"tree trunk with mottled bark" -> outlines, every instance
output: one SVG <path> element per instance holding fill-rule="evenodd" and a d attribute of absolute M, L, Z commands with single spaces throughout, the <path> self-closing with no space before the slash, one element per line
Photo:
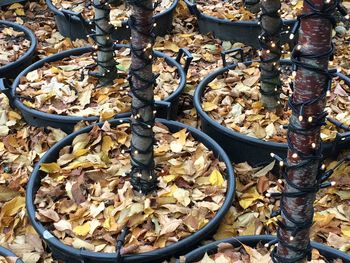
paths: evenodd
<path fill-rule="evenodd" d="M 107 0 L 93 0 L 95 12 L 95 29 L 96 33 L 95 40 L 97 47 L 97 60 L 98 70 L 94 75 L 99 78 L 98 86 L 100 87 L 108 85 L 113 84 L 113 80 L 117 77 L 117 63 L 114 58 L 113 41 L 111 35 L 114 26 L 110 22 L 110 6 Z"/>
<path fill-rule="evenodd" d="M 300 222 L 312 222 L 313 218 L 313 205 L 316 195 L 315 191 L 311 191 L 302 196 L 294 197 L 283 196 L 281 203 L 285 209 L 281 211 L 282 221 L 282 225 L 279 229 L 280 240 L 277 249 L 277 255 L 291 259 L 302 257 L 303 258 L 294 262 L 305 262 L 306 259 L 301 252 L 306 250 L 310 240 L 309 235 L 311 226 L 307 226 L 293 234 L 290 227 L 294 227 Z M 326 99 L 322 96 L 320 100 L 304 107 L 304 113 L 301 115 L 296 112 L 290 117 L 290 127 L 306 129 L 306 134 L 297 133 L 294 129 L 289 128 L 290 145 L 287 158 L 287 165 L 297 165 L 306 160 L 305 156 L 312 156 L 316 157 L 320 149 L 320 126 L 315 124 L 318 117 L 324 112 Z M 331 40 L 332 26 L 329 20 L 325 18 L 313 17 L 301 20 L 298 44 L 297 48 L 302 55 L 312 55 L 327 54 L 331 47 Z M 297 104 L 311 100 L 323 94 L 327 88 L 328 80 L 326 76 L 298 66 L 294 83 L 293 102 Z M 320 158 L 315 158 L 306 165 L 299 167 L 288 169 L 286 176 L 290 182 L 286 181 L 284 193 L 299 193 L 301 187 L 311 187 L 315 185 L 320 165 Z M 301 57 L 301 62 L 309 64 L 326 71 L 328 67 L 329 55 L 322 58 Z M 323 0 L 309 0 L 320 10 L 325 2 Z M 312 11 L 304 0 L 303 14 L 308 14 Z M 288 246 L 297 247 L 301 251 L 295 251 Z M 290 183 L 294 184 L 297 188 L 293 187 Z"/>
<path fill-rule="evenodd" d="M 154 159 L 153 150 L 154 136 L 153 131 L 154 111 L 154 75 L 152 71 L 153 39 L 151 32 L 153 25 L 153 5 L 152 0 L 129 1 L 128 2 L 132 9 L 132 13 L 130 20 L 132 24 L 130 25 L 131 31 L 132 59 L 130 73 L 131 79 L 130 84 L 132 88 L 132 101 L 133 117 L 131 121 L 132 133 L 132 143 L 131 156 L 132 162 L 131 181 L 134 189 L 145 194 L 155 190 L 157 185 L 157 179 L 154 172 Z"/>
<path fill-rule="evenodd" d="M 275 109 L 279 106 L 279 99 L 281 86 L 279 69 L 280 65 L 279 61 L 281 54 L 280 33 L 282 26 L 282 21 L 278 12 L 281 8 L 281 4 L 280 0 L 265 0 L 261 2 L 262 15 L 261 16 L 260 23 L 262 30 L 259 40 L 261 45 L 261 63 L 260 67 L 261 75 L 261 100 L 265 108 L 270 110 Z"/>

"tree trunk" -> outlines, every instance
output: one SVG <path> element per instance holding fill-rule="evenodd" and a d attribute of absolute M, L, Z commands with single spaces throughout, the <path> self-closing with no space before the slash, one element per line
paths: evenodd
<path fill-rule="evenodd" d="M 91 74 L 99 79 L 98 86 L 100 87 L 108 85 L 113 84 L 113 80 L 117 77 L 117 63 L 115 60 L 114 56 L 113 41 L 111 35 L 114 26 L 110 24 L 110 6 L 107 0 L 93 0 L 93 3 L 95 11 L 95 18 L 94 18 L 96 34 L 94 38 L 97 46 L 97 61 L 98 71 Z"/>
<path fill-rule="evenodd" d="M 132 92 L 132 117 L 131 122 L 132 136 L 131 159 L 132 163 L 131 180 L 134 189 L 145 194 L 155 190 L 157 185 L 157 179 L 154 173 L 154 158 L 153 151 L 154 135 L 152 130 L 154 122 L 154 91 L 155 77 L 152 71 L 153 51 L 153 46 L 154 38 L 152 33 L 153 25 L 153 5 L 152 0 L 129 0 L 128 2 L 132 9 L 132 14 L 130 18 L 132 59 L 130 71 L 130 85 Z"/>
<path fill-rule="evenodd" d="M 287 158 L 285 179 L 287 178 L 281 201 L 281 212 L 282 220 L 278 231 L 279 237 L 279 243 L 277 249 L 277 262 L 288 262 L 283 259 L 293 259 L 297 262 L 305 262 L 310 240 L 309 235 L 313 217 L 313 205 L 318 188 L 314 185 L 319 185 L 318 178 L 321 158 L 320 152 L 320 129 L 321 123 L 324 119 L 324 111 L 326 100 L 325 96 L 328 85 L 328 76 L 312 70 L 306 69 L 299 65 L 297 69 L 291 106 L 293 110 L 288 129 L 289 147 Z M 327 70 L 331 46 L 331 40 L 332 24 L 327 18 L 315 16 L 301 19 L 298 44 L 294 51 L 299 53 L 300 62 L 317 68 L 321 70 Z M 317 9 L 321 10 L 325 2 L 324 0 L 309 0 Z M 313 12 L 304 0 L 303 14 L 309 14 Z M 302 110 L 301 104 L 304 104 L 304 110 Z M 294 196 L 287 195 L 292 192 Z M 332 1 L 327 6 L 332 5 Z"/>
<path fill-rule="evenodd" d="M 259 12 L 261 7 L 260 0 L 245 0 L 244 3 L 244 7 L 249 11 L 252 13 L 257 13 Z"/>
<path fill-rule="evenodd" d="M 260 23 L 262 30 L 259 40 L 261 45 L 261 63 L 260 67 L 261 75 L 261 99 L 265 108 L 270 109 L 276 109 L 279 105 L 279 100 L 281 84 L 280 79 L 280 73 L 279 69 L 280 65 L 279 60 L 281 55 L 280 34 L 282 26 L 282 21 L 278 12 L 281 8 L 281 4 L 280 0 L 263 0 L 261 3 L 262 15 L 261 13 Z"/>

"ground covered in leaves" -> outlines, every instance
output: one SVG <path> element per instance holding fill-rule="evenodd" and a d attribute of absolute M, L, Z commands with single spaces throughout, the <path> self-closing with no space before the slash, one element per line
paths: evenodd
<path fill-rule="evenodd" d="M 11 249 L 27 263 L 46 262 L 56 262 L 46 248 L 30 224 L 25 209 L 25 188 L 34 164 L 52 145 L 66 136 L 64 132 L 56 129 L 31 127 L 25 124 L 20 114 L 9 107 L 7 99 L 1 93 L 0 98 L 0 159 L 1 163 L 0 174 L 0 244 Z M 240 235 L 275 233 L 276 227 L 276 219 L 270 219 L 270 212 L 277 207 L 279 201 L 266 198 L 264 194 L 273 189 L 282 189 L 277 179 L 278 172 L 271 169 L 272 164 L 259 168 L 253 168 L 244 163 L 235 165 L 237 188 L 236 199 L 213 238 L 220 239 Z M 220 57 L 220 51 L 231 48 L 242 47 L 246 55 L 251 57 L 255 56 L 250 48 L 238 43 L 223 42 L 198 33 L 196 19 L 190 15 L 184 2 L 180 1 L 176 12 L 173 33 L 164 37 L 158 37 L 155 45 L 156 49 L 174 56 L 180 47 L 186 47 L 193 53 L 194 59 L 189 70 L 187 86 L 180 105 L 179 120 L 194 127 L 198 127 L 198 123 L 196 113 L 191 103 L 194 89 L 201 79 L 217 68 L 223 66 Z M 336 170 L 331 179 L 338 184 L 334 187 L 323 190 L 319 193 L 316 203 L 315 223 L 311 233 L 313 239 L 344 251 L 350 251 L 350 163 L 345 163 Z M 86 42 L 79 40 L 73 42 L 61 36 L 56 29 L 53 16 L 48 10 L 43 0 L 37 1 L 32 0 L 23 5 L 19 4 L 1 9 L 0 14 L 1 19 L 5 19 L 26 25 L 34 31 L 38 39 L 37 57 L 42 58 L 55 53 L 75 47 L 83 46 Z M 334 33 L 338 51 L 334 64 L 341 67 L 342 74 L 350 74 L 350 67 L 348 63 L 350 31 L 345 28 L 345 30 Z M 335 160 L 326 161 L 327 169 L 335 166 Z M 86 124 L 80 123 L 75 129 L 82 128 Z"/>
<path fill-rule="evenodd" d="M 7 64 L 15 61 L 22 57 L 29 48 L 31 44 L 30 40 L 27 39 L 24 32 L 15 30 L 11 27 L 7 27 L 0 25 L 0 51 L 1 49 L 0 58 L 0 66 L 3 66 Z"/>
<path fill-rule="evenodd" d="M 257 6 L 257 11 L 249 10 L 244 7 L 244 0 L 230 0 L 226 1 L 216 0 L 194 0 L 198 7 L 200 11 L 210 16 L 216 17 L 222 19 L 227 19 L 232 21 L 236 21 L 253 20 L 257 19 L 257 13 L 254 13 L 260 10 Z M 301 11 L 303 1 L 297 0 L 288 0 L 286 1 L 281 1 L 281 15 L 280 13 L 282 19 L 295 19 Z"/>
<path fill-rule="evenodd" d="M 269 251 L 262 244 L 258 244 L 257 248 L 253 248 L 243 244 L 242 246 L 235 248 L 232 244 L 228 243 L 222 243 L 218 245 L 217 252 L 209 255 L 206 253 L 202 259 L 195 263 L 272 263 Z M 327 260 L 314 249 L 312 252 L 312 259 L 306 262 L 315 263 L 344 263 L 341 259 L 332 260 L 332 261 Z"/>
<path fill-rule="evenodd" d="M 84 0 L 79 2 L 72 0 L 52 0 L 52 3 L 59 9 L 65 9 L 73 11 L 81 14 L 85 19 L 90 20 L 94 18 L 94 9 L 90 7 L 91 0 Z M 121 27 L 123 22 L 128 19 L 131 13 L 131 10 L 124 0 L 120 0 L 121 4 L 114 6 L 110 13 L 111 24 L 117 27 Z M 174 0 L 162 0 L 159 4 L 155 10 L 155 14 L 158 14 L 164 12 L 173 4 Z"/>
<path fill-rule="evenodd" d="M 123 48 L 115 52 L 119 70 L 118 78 L 114 80 L 113 85 L 97 88 L 97 79 L 89 76 L 89 66 L 94 66 L 95 62 L 92 58 L 92 53 L 88 52 L 80 56 L 75 56 L 67 57 L 55 62 L 44 64 L 46 65 L 30 72 L 21 78 L 21 84 L 18 86 L 17 93 L 21 98 L 24 104 L 28 107 L 48 113 L 72 116 L 99 116 L 104 120 L 109 119 L 120 113 L 129 112 L 131 107 L 131 99 L 129 95 L 130 90 L 127 75 L 131 61 L 130 54 L 130 49 Z M 157 80 L 157 85 L 154 90 L 155 96 L 155 100 L 162 100 L 168 97 L 178 88 L 180 82 L 176 67 L 169 65 L 164 58 L 156 58 L 153 70 L 160 74 Z"/>
<path fill-rule="evenodd" d="M 261 102 L 260 87 L 260 76 L 259 63 L 254 63 L 250 65 L 239 63 L 235 69 L 229 70 L 209 83 L 202 96 L 202 109 L 213 119 L 222 125 L 242 134 L 259 139 L 269 141 L 286 143 L 286 130 L 282 127 L 287 124 L 292 111 L 288 107 L 288 98 L 292 91 L 289 84 L 292 80 L 290 67 L 282 65 L 281 81 L 282 83 L 282 91 L 280 95 L 281 109 L 275 111 L 271 111 L 264 108 Z M 350 89 L 347 83 L 342 78 L 334 78 L 332 89 L 327 97 L 327 104 L 326 109 L 328 116 L 350 127 Z M 337 132 L 345 132 L 328 121 L 326 126 L 322 126 L 321 137 L 324 142 L 335 140 Z"/>
<path fill-rule="evenodd" d="M 42 179 L 42 184 L 36 195 L 37 218 L 47 226 L 58 237 L 66 243 L 76 248 L 83 248 L 99 252 L 115 252 L 115 242 L 122 229 L 126 226 L 131 230 L 124 244 L 124 253 L 141 253 L 164 247 L 179 241 L 202 228 L 214 217 L 216 212 L 224 202 L 226 190 L 226 182 L 223 177 L 225 165 L 216 160 L 212 153 L 204 145 L 193 139 L 185 129 L 173 134 L 165 127 L 158 123 L 154 129 L 157 144 L 154 150 L 159 189 L 156 194 L 140 195 L 133 190 L 130 182 L 130 178 L 127 174 L 131 168 L 129 153 L 122 151 L 130 147 L 131 140 L 129 124 L 122 124 L 112 128 L 106 123 L 100 130 L 97 126 L 88 133 L 83 133 L 75 138 L 71 146 L 64 147 L 60 152 L 58 162 L 42 164 L 40 169 L 49 174 Z"/>

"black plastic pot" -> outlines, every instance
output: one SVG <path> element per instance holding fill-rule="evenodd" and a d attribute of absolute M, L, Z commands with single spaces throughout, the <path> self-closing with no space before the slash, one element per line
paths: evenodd
<path fill-rule="evenodd" d="M 48 126 L 61 129 L 69 134 L 74 130 L 74 125 L 80 121 L 94 122 L 99 120 L 98 116 L 87 117 L 69 116 L 55 114 L 51 114 L 27 107 L 22 102 L 16 93 L 16 88 L 20 82 L 20 78 L 31 71 L 41 67 L 46 63 L 54 62 L 73 55 L 77 56 L 92 51 L 92 47 L 86 47 L 80 48 L 73 49 L 56 54 L 41 60 L 33 64 L 20 73 L 13 83 L 11 88 L 0 80 L 0 91 L 6 94 L 10 101 L 10 105 L 20 110 L 25 120 L 31 125 L 41 127 L 46 127 Z M 160 57 L 165 59 L 166 63 L 176 67 L 180 82 L 178 88 L 168 97 L 161 101 L 156 101 L 157 113 L 157 117 L 160 117 L 170 119 L 175 119 L 177 115 L 179 97 L 186 85 L 186 74 L 192 59 L 191 54 L 185 49 L 180 49 L 180 50 L 176 59 L 171 58 L 163 53 L 157 51 L 153 52 L 156 57 Z M 179 62 L 184 54 L 187 58 L 183 68 Z M 132 114 L 129 112 L 119 114 L 114 117 L 126 117 Z M 128 45 L 115 45 L 116 49 L 124 48 Z"/>
<path fill-rule="evenodd" d="M 23 26 L 16 23 L 2 20 L 0 20 L 0 26 L 9 27 L 11 27 L 17 31 L 21 31 L 24 32 L 27 39 L 30 40 L 31 44 L 28 50 L 17 60 L 6 65 L 0 67 L 0 78 L 4 78 L 11 79 L 16 78 L 19 73 L 28 66 L 32 63 L 33 57 L 36 49 L 37 43 L 36 38 L 33 32 L 27 28 Z"/>
<path fill-rule="evenodd" d="M 203 239 L 208 238 L 216 230 L 224 216 L 229 209 L 233 200 L 235 187 L 234 172 L 230 161 L 226 154 L 216 142 L 204 133 L 194 128 L 178 122 L 157 119 L 157 121 L 168 127 L 171 132 L 176 132 L 185 127 L 195 139 L 203 143 L 208 149 L 212 150 L 215 156 L 225 163 L 227 175 L 226 177 L 227 183 L 227 188 L 226 197 L 224 203 L 215 216 L 208 224 L 197 232 L 190 236 L 185 238 L 178 242 L 161 249 L 140 254 L 123 255 L 123 263 L 129 263 L 160 262 L 165 259 L 175 255 L 180 255 L 185 253 Z M 36 165 L 28 182 L 26 194 L 26 207 L 29 218 L 33 226 L 38 233 L 48 245 L 52 251 L 54 257 L 58 258 L 70 263 L 82 263 L 93 262 L 95 263 L 116 262 L 116 253 L 98 253 L 90 251 L 76 249 L 64 244 L 54 236 L 36 219 L 35 214 L 34 198 L 40 186 L 41 180 L 46 174 L 39 170 L 41 164 L 56 161 L 60 150 L 64 147 L 71 144 L 74 138 L 79 134 L 89 132 L 93 126 L 89 126 L 69 135 L 59 142 L 54 145 L 40 160 Z M 108 122 L 113 126 L 117 125 L 123 122 L 129 122 L 129 119 L 115 119 Z M 97 125 L 102 126 L 103 122 Z"/>
<path fill-rule="evenodd" d="M 247 161 L 250 165 L 255 166 L 263 165 L 273 160 L 269 153 L 274 153 L 284 158 L 286 156 L 288 148 L 286 143 L 279 143 L 266 141 L 248 136 L 237 132 L 220 124 L 213 119 L 203 110 L 201 100 L 203 94 L 207 85 L 217 77 L 223 74 L 229 70 L 235 68 L 238 64 L 231 64 L 215 71 L 202 80 L 197 87 L 194 94 L 194 105 L 201 120 L 201 129 L 207 134 L 217 141 L 221 145 L 233 162 L 238 163 Z M 321 145 L 324 157 L 334 157 L 342 149 L 350 146 L 350 141 L 349 132 L 342 134 L 338 134 L 336 139 L 329 143 L 324 143 Z M 336 74 L 350 86 L 350 78 L 340 73 Z M 281 65 L 291 65 L 290 60 L 281 60 Z M 252 61 L 245 61 L 244 65 L 250 65 Z M 225 58 L 224 60 L 224 66 L 226 63 Z"/>
<path fill-rule="evenodd" d="M 217 246 L 221 243 L 231 243 L 234 247 L 238 247 L 242 245 L 242 243 L 249 246 L 254 247 L 260 242 L 264 244 L 276 239 L 276 237 L 269 235 L 256 235 L 254 236 L 240 236 L 226 239 L 214 242 L 198 248 L 195 250 L 189 253 L 184 256 L 185 261 L 181 263 L 190 263 L 200 261 L 207 252 L 209 255 L 217 252 Z M 316 242 L 311 242 L 312 248 L 317 249 L 323 257 L 324 256 L 327 260 L 342 259 L 344 263 L 350 263 L 350 255 L 330 247 Z M 179 263 L 179 261 L 176 262 Z"/>
<path fill-rule="evenodd" d="M 0 256 L 2 256 L 6 258 L 7 257 L 17 257 L 13 252 L 1 246 L 0 247 Z M 23 263 L 23 261 L 22 260 L 18 258 L 15 263 Z"/>
<path fill-rule="evenodd" d="M 199 28 L 200 34 L 205 34 L 212 33 L 214 37 L 223 40 L 238 42 L 240 42 L 258 49 L 260 45 L 258 41 L 258 37 L 261 33 L 261 28 L 257 20 L 237 21 L 233 21 L 226 19 L 221 19 L 211 16 L 205 14 L 201 12 L 197 7 L 195 0 L 184 0 L 188 7 L 191 13 L 197 17 Z M 282 31 L 289 31 L 287 26 L 292 26 L 297 20 L 283 20 L 284 25 Z M 288 34 L 284 34 L 281 39 L 281 43 L 291 42 Z"/>
<path fill-rule="evenodd" d="M 68 37 L 72 39 L 86 39 L 88 34 L 90 34 L 92 29 L 95 29 L 82 17 L 81 13 L 63 9 L 59 10 L 52 2 L 52 0 L 45 0 L 50 10 L 54 13 L 57 27 L 59 31 L 63 36 Z M 170 32 L 172 28 L 173 15 L 179 0 L 174 0 L 172 4 L 169 8 L 162 12 L 154 16 L 155 21 L 156 25 L 154 31 L 156 35 L 162 36 Z M 130 28 L 127 28 L 128 21 L 122 21 L 122 27 L 117 27 L 112 34 L 112 38 L 115 40 L 122 40 L 130 38 Z"/>
<path fill-rule="evenodd" d="M 0 3 L 0 7 L 2 6 L 9 5 L 14 3 L 23 2 L 27 0 L 1 0 Z"/>

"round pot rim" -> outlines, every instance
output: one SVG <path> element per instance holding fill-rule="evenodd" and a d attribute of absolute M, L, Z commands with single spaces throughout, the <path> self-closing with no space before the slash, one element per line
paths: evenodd
<path fill-rule="evenodd" d="M 200 247 L 184 255 L 185 259 L 187 255 L 187 257 L 192 257 L 196 255 L 198 253 L 204 251 L 215 250 L 218 244 L 223 243 L 232 243 L 237 241 L 244 244 L 246 242 L 251 242 L 255 240 L 264 242 L 265 243 L 269 242 L 276 239 L 276 236 L 270 235 L 250 235 L 246 236 L 239 236 L 216 241 Z M 317 242 L 311 241 L 311 246 L 319 251 L 323 251 L 327 253 L 330 253 L 339 254 L 340 258 L 348 260 L 344 262 L 350 262 L 350 255 L 336 249 Z M 176 261 L 177 263 L 180 261 Z"/>
<path fill-rule="evenodd" d="M 203 79 L 199 83 L 195 90 L 193 102 L 197 112 L 200 116 L 203 119 L 211 125 L 218 129 L 226 135 L 234 138 L 238 140 L 243 141 L 250 144 L 257 144 L 271 147 L 276 148 L 281 148 L 288 149 L 287 143 L 282 143 L 270 141 L 265 141 L 261 139 L 255 138 L 235 131 L 222 125 L 210 117 L 204 110 L 201 103 L 202 96 L 204 92 L 207 85 L 215 79 L 220 75 L 229 70 L 236 68 L 238 64 L 232 64 L 225 67 L 216 70 L 212 72 Z M 350 78 L 341 73 L 337 72 L 336 75 L 346 81 L 344 82 L 350 83 Z M 282 59 L 279 61 L 283 64 L 291 65 L 291 61 L 286 59 Z M 257 61 L 245 61 L 244 64 L 249 65 L 254 62 L 259 62 Z M 331 145 L 335 141 L 323 143 L 326 145 Z"/>
<path fill-rule="evenodd" d="M 24 26 L 17 23 L 12 22 L 4 20 L 0 20 L 0 25 L 3 25 L 7 27 L 12 27 L 17 30 L 25 33 L 26 39 L 30 41 L 30 46 L 26 51 L 20 58 L 5 65 L 0 67 L 0 72 L 12 70 L 20 64 L 22 63 L 32 55 L 36 49 L 37 45 L 37 41 L 35 35 L 31 30 Z"/>
<path fill-rule="evenodd" d="M 206 234 L 207 230 L 218 224 L 223 218 L 230 207 L 234 197 L 235 187 L 234 171 L 229 158 L 222 148 L 210 137 L 199 130 L 185 124 L 173 121 L 161 119 L 157 119 L 155 120 L 170 128 L 185 128 L 193 135 L 198 138 L 196 140 L 204 144 L 206 141 L 207 148 L 216 152 L 215 156 L 225 163 L 226 171 L 227 189 L 224 202 L 213 218 L 201 229 L 187 237 L 175 243 L 163 248 L 148 252 L 137 254 L 124 255 L 124 259 L 136 262 L 137 259 L 147 257 L 151 258 L 157 255 L 170 255 L 176 253 L 176 251 L 192 244 L 202 236 Z M 41 164 L 45 162 L 52 152 L 60 149 L 68 143 L 71 143 L 77 135 L 90 131 L 94 125 L 90 125 L 82 129 L 67 136 L 59 142 L 53 145 L 36 164 L 30 177 L 28 182 L 26 194 L 26 208 L 30 222 L 40 236 L 50 245 L 67 253 L 82 257 L 98 257 L 99 259 L 114 258 L 116 257 L 116 253 L 102 253 L 85 250 L 77 249 L 70 246 L 66 245 L 56 237 L 51 234 L 35 216 L 36 209 L 34 205 L 34 200 L 35 194 L 33 190 L 35 185 L 35 181 L 39 175 L 39 169 Z M 127 117 L 122 119 L 115 119 L 108 121 L 111 125 L 116 125 L 130 121 Z M 97 125 L 102 126 L 103 122 L 96 124 Z"/>
<path fill-rule="evenodd" d="M 180 0 L 173 0 L 173 2 L 170 7 L 157 14 L 153 16 L 156 20 L 157 19 L 162 16 L 174 11 L 179 1 Z M 49 8 L 55 15 L 64 16 L 63 12 L 58 9 L 52 2 L 52 0 L 46 0 L 46 4 L 47 4 Z M 122 26 L 126 26 L 128 23 L 128 19 L 122 21 Z M 74 20 L 79 20 L 75 17 L 71 18 Z"/>
<path fill-rule="evenodd" d="M 216 17 L 208 15 L 202 12 L 201 13 L 197 7 L 197 6 L 196 2 L 190 2 L 190 0 L 184 0 L 186 4 L 188 7 L 192 7 L 192 6 L 197 10 L 196 13 L 197 16 L 202 19 L 209 20 L 209 21 L 221 24 L 225 24 L 235 26 L 253 26 L 260 27 L 258 24 L 258 20 L 244 20 L 232 21 L 228 19 L 224 18 L 225 19 L 220 19 Z M 288 25 L 292 25 L 298 20 L 296 19 L 286 19 L 288 20 L 283 20 L 283 24 Z"/>
<path fill-rule="evenodd" d="M 18 75 L 12 84 L 11 90 L 11 94 L 15 107 L 22 111 L 32 115 L 39 116 L 39 118 L 62 123 L 68 123 L 82 121 L 88 121 L 90 122 L 99 120 L 99 116 L 90 116 L 86 117 L 82 116 L 75 116 L 63 115 L 48 113 L 32 108 L 27 107 L 16 95 L 16 91 L 21 77 L 33 70 L 41 67 L 48 61 L 52 62 L 60 60 L 64 58 L 75 54 L 79 54 L 81 55 L 85 53 L 90 52 L 93 50 L 92 46 L 88 46 L 84 47 L 76 48 L 60 52 L 55 54 L 44 58 L 34 63 L 25 69 L 20 73 Z M 179 96 L 182 92 L 185 87 L 186 83 L 186 75 L 181 65 L 173 58 L 165 54 L 158 51 L 154 50 L 154 53 L 156 57 L 164 58 L 166 63 L 172 66 L 175 66 L 180 79 L 180 81 L 176 89 L 167 97 L 162 100 L 163 101 L 168 102 Z M 117 117 L 128 117 L 131 113 L 130 111 L 117 114 L 114 118 Z M 130 45 L 120 44 L 115 44 L 115 49 L 128 48 Z"/>
<path fill-rule="evenodd" d="M 17 258 L 16 263 L 23 263 L 23 262 L 18 256 L 8 249 L 2 246 L 0 246 L 0 255 L 6 257 L 15 257 Z"/>

